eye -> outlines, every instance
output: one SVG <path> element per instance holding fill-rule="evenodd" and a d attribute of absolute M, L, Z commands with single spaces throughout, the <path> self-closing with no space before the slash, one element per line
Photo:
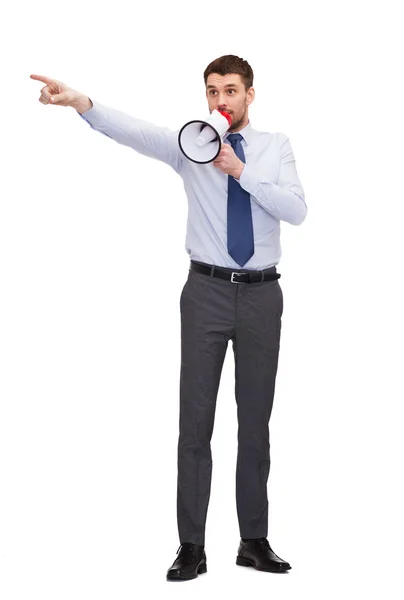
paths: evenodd
<path fill-rule="evenodd" d="M 236 90 L 231 89 L 227 91 L 231 92 L 234 92 Z"/>
<path fill-rule="evenodd" d="M 215 90 L 211 90 L 210 92 L 211 96 L 214 92 L 215 94 Z"/>

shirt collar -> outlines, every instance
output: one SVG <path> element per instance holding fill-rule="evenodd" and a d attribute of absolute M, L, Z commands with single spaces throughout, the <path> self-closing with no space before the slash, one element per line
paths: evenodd
<path fill-rule="evenodd" d="M 244 138 L 245 142 L 247 145 L 251 142 L 253 135 L 254 130 L 252 128 L 250 120 L 249 120 L 246 126 L 237 132 L 238 133 Z M 227 137 L 231 132 L 228 131 L 223 138 L 225 141 Z"/>

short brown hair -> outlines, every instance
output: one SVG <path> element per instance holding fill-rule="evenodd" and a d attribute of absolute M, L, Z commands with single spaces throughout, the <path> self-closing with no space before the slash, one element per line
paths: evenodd
<path fill-rule="evenodd" d="M 206 86 L 208 75 L 212 73 L 216 73 L 220 75 L 225 75 L 233 73 L 239 74 L 245 86 L 246 92 L 253 84 L 253 79 L 254 75 L 251 67 L 246 60 L 234 55 L 225 55 L 216 59 L 208 65 L 204 72 L 204 81 Z"/>

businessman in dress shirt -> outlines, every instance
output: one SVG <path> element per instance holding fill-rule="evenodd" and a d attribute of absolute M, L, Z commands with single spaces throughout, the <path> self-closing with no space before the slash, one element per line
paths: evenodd
<path fill-rule="evenodd" d="M 93 129 L 142 154 L 167 163 L 182 178 L 188 202 L 188 216 L 185 248 L 190 258 L 190 268 L 180 298 L 181 326 L 181 354 L 177 494 L 177 519 L 180 545 L 175 559 L 165 575 L 170 580 L 190 580 L 207 571 L 205 544 L 205 528 L 210 493 L 212 469 L 211 443 L 217 395 L 228 342 L 232 341 L 235 363 L 235 395 L 238 423 L 238 449 L 236 471 L 236 501 L 240 535 L 236 564 L 270 572 L 285 572 L 292 566 L 273 552 L 268 540 L 268 509 L 267 486 L 270 464 L 269 422 L 273 404 L 279 351 L 283 298 L 277 266 L 281 257 L 280 221 L 298 225 L 304 221 L 307 211 L 303 189 L 297 173 L 294 155 L 289 138 L 281 132 L 269 133 L 254 129 L 249 119 L 249 107 L 254 100 L 253 71 L 247 61 L 234 55 L 225 55 L 211 62 L 204 71 L 204 82 L 209 111 L 217 109 L 229 112 L 233 122 L 224 136 L 221 151 L 214 161 L 204 164 L 193 163 L 182 154 L 178 141 L 178 132 L 134 117 L 100 103 L 56 80 L 37 75 L 30 76 L 45 83 L 39 101 L 44 104 L 71 106 Z"/>

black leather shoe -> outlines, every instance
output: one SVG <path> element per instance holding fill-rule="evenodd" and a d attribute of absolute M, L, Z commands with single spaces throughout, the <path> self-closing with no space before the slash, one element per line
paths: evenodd
<path fill-rule="evenodd" d="M 236 564 L 242 566 L 251 566 L 260 571 L 277 572 L 284 572 L 292 568 L 288 562 L 284 561 L 273 552 L 266 538 L 249 539 L 245 540 L 241 538 L 236 560 Z"/>
<path fill-rule="evenodd" d="M 186 541 L 185 543 L 181 544 L 177 552 L 178 555 L 172 565 L 167 572 L 167 580 L 187 580 L 196 578 L 200 574 L 207 572 L 206 557 L 204 546 L 194 544 Z"/>

